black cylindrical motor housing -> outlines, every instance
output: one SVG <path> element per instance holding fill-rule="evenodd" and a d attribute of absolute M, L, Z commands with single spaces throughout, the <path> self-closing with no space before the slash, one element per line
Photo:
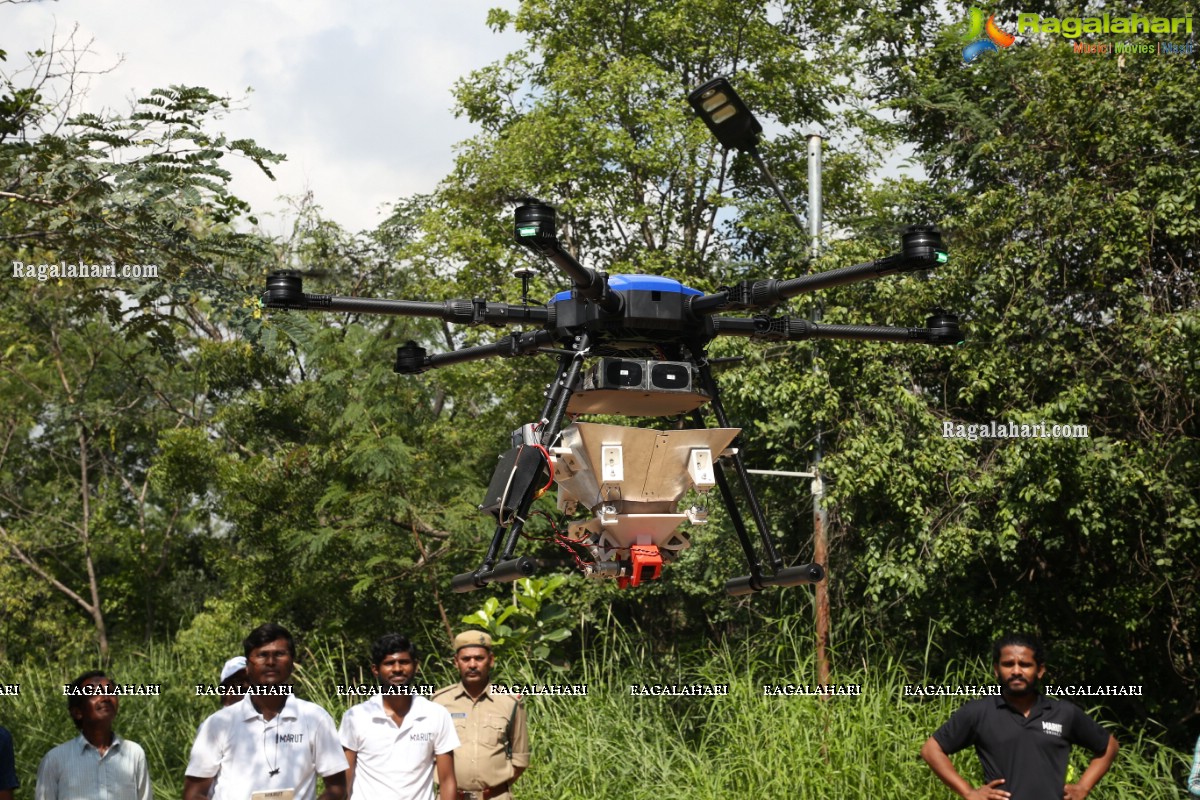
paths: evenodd
<path fill-rule="evenodd" d="M 933 225 L 912 225 L 906 227 L 902 236 L 901 256 L 906 269 L 923 269 L 935 267 L 941 262 L 939 255 L 944 259 L 946 251 L 939 230 Z"/>

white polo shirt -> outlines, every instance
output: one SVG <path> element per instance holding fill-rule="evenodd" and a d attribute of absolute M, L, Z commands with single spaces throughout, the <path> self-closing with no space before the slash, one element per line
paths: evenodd
<path fill-rule="evenodd" d="M 249 694 L 239 702 L 213 713 L 199 727 L 185 775 L 199 778 L 216 777 L 211 800 L 246 800 L 252 792 L 294 788 L 296 800 L 314 800 L 317 773 L 324 777 L 344 772 L 348 767 L 332 718 L 322 707 L 291 696 L 280 713 L 268 721 L 255 709 Z"/>
<path fill-rule="evenodd" d="M 357 753 L 352 792 L 355 800 L 425 800 L 433 794 L 435 756 L 448 753 L 459 747 L 460 742 L 449 712 L 443 707 L 420 696 L 413 696 L 411 707 L 399 727 L 388 714 L 381 695 L 376 695 L 367 701 L 351 707 L 342 717 L 339 733 L 342 746 Z"/>

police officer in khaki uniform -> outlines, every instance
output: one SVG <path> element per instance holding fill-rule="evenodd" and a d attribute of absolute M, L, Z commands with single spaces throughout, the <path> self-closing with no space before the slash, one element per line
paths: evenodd
<path fill-rule="evenodd" d="M 453 756 L 459 800 L 512 800 L 511 787 L 529 764 L 529 752 L 525 710 L 519 696 L 494 692 L 490 682 L 490 672 L 494 662 L 491 637 L 484 631 L 467 631 L 456 636 L 453 643 L 455 651 L 454 662 L 460 673 L 461 681 L 436 693 L 431 699 L 449 710 L 461 743 Z"/>

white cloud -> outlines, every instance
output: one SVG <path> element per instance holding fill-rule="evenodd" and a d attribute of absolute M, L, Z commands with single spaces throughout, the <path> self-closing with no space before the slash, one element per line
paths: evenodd
<path fill-rule="evenodd" d="M 162 85 L 182 84 L 203 86 L 217 93 L 242 98 L 249 87 L 248 110 L 231 115 L 222 125 L 227 134 L 254 138 L 261 145 L 287 155 L 288 161 L 274 169 L 278 181 L 272 182 L 246 168 L 237 168 L 233 190 L 263 214 L 283 209 L 276 197 L 311 191 L 328 216 L 353 231 L 375 226 L 380 205 L 417 192 L 430 191 L 452 166 L 452 145 L 473 133 L 466 121 L 453 117 L 451 87 L 456 80 L 521 45 L 515 33 L 495 34 L 485 24 L 488 7 L 514 5 L 515 0 L 453 0 L 449 2 L 365 0 L 337 3 L 314 0 L 265 0 L 200 4 L 137 0 L 65 0 L 0 7 L 10 66 L 22 51 L 48 46 L 53 35 L 61 41 L 77 23 L 82 41 L 93 40 L 91 66 L 97 68 L 125 59 L 115 71 L 91 78 L 85 109 L 127 109 L 130 99 Z"/>

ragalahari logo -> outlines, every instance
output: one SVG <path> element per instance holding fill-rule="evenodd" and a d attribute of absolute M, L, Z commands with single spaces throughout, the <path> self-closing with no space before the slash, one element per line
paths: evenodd
<path fill-rule="evenodd" d="M 993 16 L 989 15 L 985 20 L 983 12 L 977 8 L 970 8 L 968 31 L 963 38 L 969 42 L 963 49 L 962 57 L 965 64 L 969 64 L 986 52 L 998 52 L 1000 48 L 1009 48 L 1015 41 L 1015 36 L 1004 31 L 997 26 Z"/>

